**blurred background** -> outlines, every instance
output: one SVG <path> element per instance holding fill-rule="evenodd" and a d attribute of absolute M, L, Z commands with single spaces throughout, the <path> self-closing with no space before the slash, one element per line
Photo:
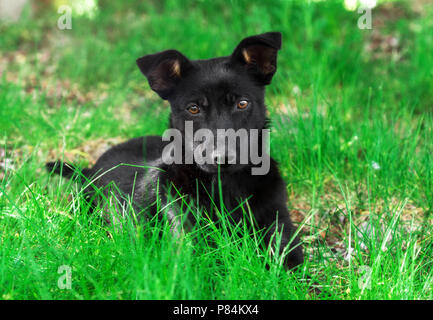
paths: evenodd
<path fill-rule="evenodd" d="M 168 105 L 150 91 L 147 82 L 136 67 L 135 60 L 142 55 L 172 48 L 179 50 L 192 60 L 230 54 L 243 37 L 276 29 L 283 33 L 283 47 L 279 54 L 279 68 L 267 95 L 270 117 L 277 129 L 272 138 L 274 155 L 283 165 L 282 171 L 290 181 L 310 181 L 315 175 L 321 184 L 325 179 L 323 160 L 328 158 L 340 170 L 363 172 L 366 159 L 376 159 L 395 143 L 396 155 L 400 152 L 399 139 L 409 132 L 416 132 L 417 125 L 431 133 L 429 122 L 418 123 L 433 111 L 433 1 L 422 0 L 402 1 L 361 0 L 309 1 L 283 0 L 262 1 L 246 0 L 221 1 L 217 0 L 148 1 L 60 0 L 0 0 L 0 143 L 16 151 L 12 161 L 21 163 L 23 153 L 36 152 L 41 160 L 64 156 L 71 161 L 90 164 L 109 146 L 127 138 L 148 134 L 161 134 L 166 127 L 169 110 Z M 382 137 L 385 127 L 392 136 Z M 418 149 L 429 151 L 424 145 Z M 394 163 L 394 169 L 402 164 Z M 400 176 L 397 184 L 403 184 Z M 370 12 L 358 8 L 369 8 Z"/>
<path fill-rule="evenodd" d="M 150 91 L 146 81 L 134 63 L 139 56 L 172 48 L 179 50 L 192 60 L 230 54 L 240 40 L 249 35 L 275 30 L 283 32 L 283 48 L 279 55 L 279 68 L 267 95 L 270 116 L 277 130 L 272 139 L 274 155 L 283 165 L 283 171 L 290 181 L 310 181 L 315 174 L 322 183 L 326 175 L 321 168 L 323 159 L 329 158 L 336 167 L 359 173 L 355 163 L 364 164 L 365 159 L 379 158 L 379 154 L 387 153 L 377 141 L 387 128 L 392 135 L 384 147 L 395 143 L 408 132 L 415 132 L 420 120 L 433 111 L 433 18 L 432 1 L 421 0 L 403 1 L 346 0 L 336 1 L 292 1 L 288 0 L 256 1 L 250 0 L 214 1 L 168 1 L 38 0 L 0 0 L 0 120 L 2 144 L 19 151 L 14 157 L 18 162 L 22 153 L 37 152 L 41 159 L 50 159 L 65 155 L 68 160 L 90 164 L 110 145 L 131 137 L 147 134 L 161 134 L 167 125 L 169 106 Z M 431 133 L 431 127 L 424 122 L 419 128 Z M 367 25 L 368 12 L 358 8 L 370 8 L 371 23 Z M 357 139 L 361 139 L 356 148 L 349 148 Z"/>
<path fill-rule="evenodd" d="M 37 147 L 42 158 L 53 158 L 65 154 L 70 160 L 92 163 L 100 153 L 89 151 L 127 138 L 147 134 L 161 134 L 167 125 L 168 105 L 151 92 L 135 64 L 137 57 L 171 48 L 178 49 L 191 59 L 201 59 L 230 54 L 240 40 L 249 35 L 275 30 L 283 32 L 283 48 L 279 55 L 279 69 L 267 96 L 270 115 L 277 125 L 282 116 L 296 124 L 287 126 L 273 138 L 273 142 L 293 145 L 304 144 L 303 150 L 291 150 L 304 156 L 297 159 L 282 152 L 275 155 L 284 163 L 289 163 L 284 171 L 289 175 L 304 176 L 308 169 L 315 171 L 323 156 L 338 155 L 337 166 L 346 166 L 347 144 L 365 132 L 365 145 L 349 152 L 357 155 L 367 152 L 375 140 L 371 126 L 383 134 L 382 126 L 399 128 L 402 132 L 416 128 L 417 121 L 433 111 L 433 1 L 422 0 L 402 1 L 361 0 L 310 1 L 280 0 L 264 1 L 244 0 L 222 1 L 216 0 L 148 1 L 60 0 L 0 0 L 0 111 L 1 143 L 17 150 Z M 359 7 L 371 8 L 371 26 L 359 27 L 369 15 Z M 292 135 L 300 130 L 305 130 L 306 137 Z M 317 138 L 310 138 L 313 131 Z"/>
<path fill-rule="evenodd" d="M 404 117 L 414 117 L 433 110 L 433 24 L 432 1 L 424 0 L 398 1 L 373 0 L 309 1 L 275 0 L 270 1 L 236 0 L 231 1 L 207 0 L 158 1 L 50 0 L 0 0 L 0 122 L 3 142 L 15 146 L 41 144 L 49 149 L 65 149 L 64 143 L 76 147 L 93 138 L 129 137 L 146 134 L 160 134 L 167 124 L 168 107 L 149 90 L 146 82 L 136 67 L 135 59 L 143 55 L 175 47 L 193 60 L 229 54 L 240 40 L 249 35 L 274 30 L 283 32 L 283 48 L 279 56 L 279 71 L 268 91 L 268 103 L 271 113 L 292 114 L 309 114 L 312 109 L 325 116 L 331 108 L 342 122 L 358 121 L 370 105 L 368 118 L 406 113 Z M 360 29 L 358 25 L 364 14 L 357 11 L 359 7 L 371 8 L 371 29 Z M 64 14 L 70 12 L 70 28 L 62 29 L 58 27 L 67 21 Z M 347 129 L 353 128 L 353 122 Z"/>

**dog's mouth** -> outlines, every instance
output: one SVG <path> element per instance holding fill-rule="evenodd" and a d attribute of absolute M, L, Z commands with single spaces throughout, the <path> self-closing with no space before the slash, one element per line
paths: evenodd
<path fill-rule="evenodd" d="M 218 172 L 222 173 L 223 174 L 227 174 L 234 173 L 241 170 L 247 166 L 244 164 L 197 164 L 197 167 L 201 170 L 207 173 L 212 174 L 218 174 Z"/>
<path fill-rule="evenodd" d="M 194 148 L 194 163 L 202 170 L 208 173 L 214 174 L 219 172 L 224 173 L 232 173 L 237 171 L 245 167 L 248 163 L 246 159 L 241 160 L 241 158 L 237 151 L 224 148 L 219 149 L 215 146 L 211 146 L 207 151 L 201 148 L 203 144 Z"/>

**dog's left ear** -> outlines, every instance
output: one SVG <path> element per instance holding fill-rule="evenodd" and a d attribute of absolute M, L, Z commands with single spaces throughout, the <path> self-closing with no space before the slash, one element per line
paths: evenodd
<path fill-rule="evenodd" d="M 192 67 L 192 66 L 189 60 L 177 50 L 167 50 L 159 53 L 147 55 L 136 60 L 137 65 L 141 71 L 146 77 L 152 90 L 156 92 L 163 99 L 168 99 L 177 85 Z"/>
<path fill-rule="evenodd" d="M 250 73 L 254 76 L 257 81 L 264 85 L 270 84 L 277 67 L 277 52 L 281 47 L 281 32 L 269 32 L 263 34 L 247 37 L 241 41 L 234 51 L 231 57 L 233 64 L 240 64 L 246 67 Z"/>

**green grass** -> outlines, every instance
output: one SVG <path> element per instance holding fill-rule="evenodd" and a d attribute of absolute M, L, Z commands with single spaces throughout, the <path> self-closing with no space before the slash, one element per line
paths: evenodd
<path fill-rule="evenodd" d="M 426 5 L 423 13 L 414 12 L 410 3 L 391 2 L 373 10 L 373 30 L 357 29 L 358 14 L 344 9 L 341 1 L 312 2 L 304 1 L 130 1 L 115 4 L 100 0 L 100 10 L 93 19 L 73 15 L 73 30 L 60 31 L 56 27 L 58 14 L 56 8 L 48 8 L 11 26 L 0 24 L 0 148 L 4 150 L 0 175 L 0 299 L 429 299 L 433 298 L 432 256 L 433 164 L 433 56 L 433 8 Z M 62 157 L 85 166 L 94 161 L 101 142 L 113 138 L 120 140 L 147 134 L 161 134 L 167 126 L 169 109 L 151 91 L 135 64 L 136 57 L 174 47 L 193 59 L 229 54 L 244 36 L 276 29 L 283 33 L 283 49 L 278 57 L 279 69 L 266 95 L 272 122 L 271 153 L 279 162 L 290 197 L 288 205 L 300 230 L 307 257 L 305 264 L 295 273 L 287 273 L 280 263 L 281 257 L 271 256 L 268 249 L 259 245 L 261 234 L 249 227 L 250 212 L 245 212 L 245 223 L 231 227 L 228 213 L 221 209 L 218 224 L 209 222 L 205 212 L 196 212 L 183 203 L 182 212 L 200 216 L 198 225 L 178 239 L 172 236 L 167 222 L 147 221 L 134 226 L 133 219 L 124 220 L 121 227 L 101 224 L 100 209 L 90 216 L 76 183 L 48 175 L 43 168 L 45 161 Z M 58 288 L 59 268 L 62 264 L 72 268 L 72 286 L 71 290 Z M 321 294 L 312 293 L 308 277 L 320 288 Z M 397 37 L 399 45 L 390 49 L 389 37 Z M 368 277 L 370 285 L 362 288 Z"/>

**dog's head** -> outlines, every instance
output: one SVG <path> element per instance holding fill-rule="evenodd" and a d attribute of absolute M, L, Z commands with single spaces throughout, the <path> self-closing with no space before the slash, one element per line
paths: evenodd
<path fill-rule="evenodd" d="M 187 152 L 204 152 L 207 160 L 215 160 L 197 165 L 206 172 L 216 172 L 220 163 L 222 170 L 236 171 L 248 164 L 242 163 L 239 148 L 242 143 L 239 132 L 245 129 L 248 140 L 242 142 L 250 145 L 252 129 L 262 130 L 266 124 L 266 110 L 264 102 L 265 86 L 271 83 L 272 78 L 277 68 L 277 53 L 281 46 L 281 34 L 277 32 L 272 32 L 244 38 L 229 56 L 204 60 L 190 60 L 177 50 L 169 50 L 145 56 L 136 60 L 141 72 L 147 77 L 150 87 L 163 99 L 168 100 L 171 106 L 171 113 L 170 120 L 171 128 L 179 130 L 184 140 L 183 144 Z M 221 130 L 228 130 L 236 132 L 239 143 L 234 147 L 225 145 L 224 151 L 216 141 L 221 137 Z M 193 144 L 186 135 L 191 123 L 195 139 Z M 209 137 L 204 134 L 205 129 L 214 134 L 215 139 L 210 144 Z"/>

